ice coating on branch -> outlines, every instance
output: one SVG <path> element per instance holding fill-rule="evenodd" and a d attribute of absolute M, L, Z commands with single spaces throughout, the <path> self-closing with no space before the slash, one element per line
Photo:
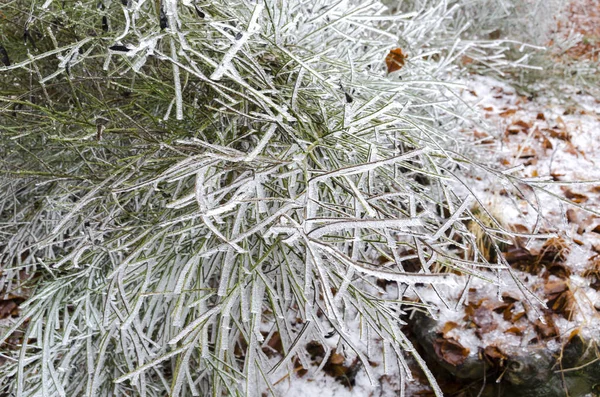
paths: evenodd
<path fill-rule="evenodd" d="M 319 238 L 326 234 L 334 232 L 352 229 L 359 229 L 368 228 L 375 229 L 390 228 L 404 230 L 408 232 L 405 228 L 422 226 L 421 219 L 390 219 L 378 220 L 362 219 L 358 220 L 346 219 L 341 221 L 337 221 L 330 219 L 318 219 L 308 219 L 306 223 L 319 223 L 326 222 L 325 225 L 318 227 L 313 227 L 311 231 L 307 235 L 313 238 Z"/>
<path fill-rule="evenodd" d="M 210 76 L 211 80 L 219 81 L 226 72 L 226 71 L 232 67 L 231 62 L 243 46 L 249 39 L 249 38 L 261 28 L 258 20 L 261 15 L 265 5 L 262 0 L 257 2 L 246 30 L 241 35 L 234 38 L 234 43 L 226 53 L 218 66 Z"/>

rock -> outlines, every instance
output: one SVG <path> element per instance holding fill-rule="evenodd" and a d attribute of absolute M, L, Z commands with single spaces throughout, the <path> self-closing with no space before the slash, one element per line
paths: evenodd
<path fill-rule="evenodd" d="M 440 323 L 423 313 L 415 313 L 409 325 L 426 354 L 426 359 L 434 362 L 447 371 L 451 376 L 439 376 L 440 386 L 444 390 L 444 379 L 451 379 L 464 385 L 461 396 L 502 397 L 572 397 L 597 396 L 600 389 L 600 359 L 598 355 L 598 341 L 585 339 L 580 333 L 574 331 L 559 351 L 549 349 L 546 343 L 537 344 L 521 347 L 487 346 L 483 348 L 470 346 L 463 346 L 456 340 L 445 334 Z M 440 348 L 441 339 L 446 341 L 446 351 Z M 485 380 L 486 386 L 482 387 Z"/>

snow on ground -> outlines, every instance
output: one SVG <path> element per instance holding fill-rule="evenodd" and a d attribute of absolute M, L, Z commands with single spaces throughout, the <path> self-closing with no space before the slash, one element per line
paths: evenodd
<path fill-rule="evenodd" d="M 554 316 L 560 335 L 566 337 L 572 329 L 580 329 L 585 336 L 597 339 L 597 330 L 600 326 L 600 302 L 595 274 L 590 274 L 597 265 L 600 248 L 600 155 L 600 101 L 572 87 L 561 87 L 562 99 L 542 93 L 532 100 L 517 95 L 513 87 L 489 77 L 473 76 L 465 93 L 465 98 L 484 113 L 489 123 L 489 130 L 479 133 L 488 148 L 497 153 L 496 159 L 506 167 L 515 169 L 514 175 L 526 179 L 539 181 L 538 186 L 549 193 L 539 192 L 537 198 L 527 188 L 522 199 L 506 194 L 506 186 L 490 185 L 488 180 L 473 178 L 471 185 L 482 201 L 497 208 L 496 214 L 502 214 L 501 221 L 516 231 L 524 227 L 526 232 L 532 232 L 536 225 L 537 211 L 541 214 L 538 230 L 543 233 L 555 233 L 565 256 L 562 266 L 567 269 L 570 275 L 548 273 L 536 274 L 515 271 L 522 280 L 528 279 L 525 284 L 541 297 L 549 299 L 547 284 L 564 279 L 575 296 L 574 309 L 569 315 L 571 322 L 561 316 Z M 529 250 L 534 256 L 545 249 L 541 242 L 530 244 Z M 531 204 L 537 202 L 534 209 Z"/>

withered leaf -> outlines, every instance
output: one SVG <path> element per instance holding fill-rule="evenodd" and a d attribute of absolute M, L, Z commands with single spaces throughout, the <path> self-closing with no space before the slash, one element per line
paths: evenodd
<path fill-rule="evenodd" d="M 498 367 L 502 366 L 502 362 L 508 358 L 497 346 L 489 345 L 484 348 L 484 357 L 495 366 Z"/>
<path fill-rule="evenodd" d="M 547 307 L 556 313 L 563 315 L 566 319 L 570 320 L 575 313 L 577 304 L 573 293 L 566 282 L 562 280 L 559 281 L 549 282 L 543 287 L 548 296 Z"/>
<path fill-rule="evenodd" d="M 18 304 L 12 299 L 8 299 L 10 300 L 6 300 L 0 301 L 0 319 L 4 319 L 10 317 L 18 315 Z"/>
<path fill-rule="evenodd" d="M 529 228 L 526 226 L 522 224 L 514 224 L 512 225 L 511 226 L 511 230 L 512 230 L 519 233 L 529 233 Z"/>
<path fill-rule="evenodd" d="M 297 375 L 299 377 L 303 377 L 307 372 L 308 374 L 308 370 L 303 367 L 298 357 L 296 356 L 293 363 L 294 367 L 294 371 Z M 282 380 L 285 379 L 284 377 Z"/>
<path fill-rule="evenodd" d="M 573 145 L 571 142 L 566 142 L 566 148 L 563 150 L 567 153 L 571 154 L 571 155 L 579 157 L 580 153 L 582 155 L 584 155 L 584 153 Z"/>
<path fill-rule="evenodd" d="M 521 299 L 521 297 L 515 293 L 513 292 L 508 291 L 504 291 L 501 296 L 502 296 L 503 301 L 511 303 L 514 302 L 520 301 Z"/>
<path fill-rule="evenodd" d="M 591 279 L 590 282 L 590 287 L 596 290 L 600 290 L 600 255 L 597 254 L 587 259 L 591 262 L 588 268 L 584 271 L 583 276 Z"/>
<path fill-rule="evenodd" d="M 516 109 L 512 108 L 514 109 L 509 109 L 504 111 L 500 113 L 499 112 L 499 116 L 504 117 L 504 118 L 514 114 L 516 113 L 517 109 Z"/>
<path fill-rule="evenodd" d="M 510 247 L 508 251 L 504 253 L 504 257 L 509 264 L 511 264 L 523 261 L 531 261 L 535 259 L 535 257 L 528 249 L 521 247 Z"/>
<path fill-rule="evenodd" d="M 571 208 L 566 211 L 566 216 L 569 223 L 577 223 L 578 220 L 577 211 Z"/>
<path fill-rule="evenodd" d="M 508 135 L 515 135 L 520 133 L 524 131 L 523 129 L 517 126 L 512 125 L 508 127 L 507 126 L 506 133 Z"/>
<path fill-rule="evenodd" d="M 471 350 L 463 346 L 454 338 L 436 338 L 433 344 L 434 350 L 440 359 L 449 364 L 453 366 L 458 366 L 464 363 Z"/>
<path fill-rule="evenodd" d="M 475 310 L 472 320 L 483 333 L 487 333 L 497 328 L 497 324 L 495 323 L 493 317 L 492 312 L 488 307 L 482 306 Z"/>
<path fill-rule="evenodd" d="M 505 309 L 503 312 L 503 319 L 507 321 L 509 321 L 512 317 L 512 311 L 514 308 L 514 303 L 510 303 Z"/>
<path fill-rule="evenodd" d="M 471 300 L 471 296 L 468 296 L 470 301 L 469 304 L 465 307 L 465 311 L 466 317 L 465 315 L 464 320 L 468 320 L 472 318 L 474 316 L 476 309 L 480 307 L 485 299 L 478 300 L 480 301 L 475 302 L 475 299 Z M 471 291 L 469 291 L 469 294 L 471 295 Z M 473 298 L 475 295 L 475 293 L 473 293 Z"/>
<path fill-rule="evenodd" d="M 326 364 L 323 368 L 324 372 L 330 376 L 335 377 L 337 381 L 346 387 L 351 388 L 355 383 L 355 378 L 361 365 L 361 361 L 357 358 L 348 366 L 343 365 L 344 357 L 334 352 L 330 357 Z"/>
<path fill-rule="evenodd" d="M 517 134 L 523 132 L 527 132 L 531 126 L 532 125 L 528 123 L 521 120 L 518 120 L 508 127 L 507 130 L 508 134 Z"/>
<path fill-rule="evenodd" d="M 520 152 L 519 157 L 521 159 L 527 159 L 532 158 L 537 156 L 536 152 L 533 148 L 529 146 L 524 146 L 526 147 L 519 147 Z"/>
<path fill-rule="evenodd" d="M 495 308 L 494 306 L 493 311 L 499 314 L 502 313 L 508 308 L 513 306 L 513 303 L 511 302 L 509 303 L 499 303 Z"/>
<path fill-rule="evenodd" d="M 564 115 L 583 114 L 585 114 L 585 111 L 574 106 L 569 106 L 564 110 L 563 115 Z"/>
<path fill-rule="evenodd" d="M 544 285 L 544 290 L 546 294 L 551 295 L 559 294 L 567 290 L 568 289 L 568 285 L 562 280 L 558 281 L 554 281 L 548 282 Z"/>
<path fill-rule="evenodd" d="M 565 197 L 576 203 L 581 203 L 585 202 L 589 199 L 586 195 L 574 192 L 568 188 L 563 186 L 561 189 L 565 195 Z"/>
<path fill-rule="evenodd" d="M 570 135 L 567 131 L 555 128 L 553 128 L 548 130 L 550 137 L 565 141 L 569 141 L 571 140 L 571 136 Z"/>
<path fill-rule="evenodd" d="M 330 364 L 334 364 L 339 365 L 344 363 L 345 359 L 341 354 L 337 353 L 333 352 L 335 353 L 332 353 L 329 359 Z"/>
<path fill-rule="evenodd" d="M 534 255 L 528 250 L 522 247 L 511 247 L 504 255 L 505 259 L 513 268 L 533 274 L 538 274 L 542 268 L 536 256 Z"/>
<path fill-rule="evenodd" d="M 521 319 L 526 313 L 525 311 L 521 311 L 521 312 L 514 314 L 511 320 L 514 323 Z"/>
<path fill-rule="evenodd" d="M 568 267 L 563 264 L 559 263 L 557 263 L 547 264 L 546 269 L 547 273 L 563 279 L 567 279 L 571 276 L 571 271 Z"/>
<path fill-rule="evenodd" d="M 505 330 L 505 333 L 512 334 L 519 336 L 522 336 L 523 334 L 523 329 L 522 329 L 518 327 L 514 326 Z"/>
<path fill-rule="evenodd" d="M 445 323 L 444 326 L 441 331 L 443 336 L 446 337 L 447 333 L 454 329 L 458 327 L 458 325 L 457 323 L 452 321 L 449 321 Z"/>
<path fill-rule="evenodd" d="M 545 136 L 541 134 L 537 137 L 541 140 L 542 144 L 542 147 L 545 149 L 553 149 L 553 145 L 549 139 Z"/>
<path fill-rule="evenodd" d="M 391 50 L 385 58 L 385 62 L 389 73 L 399 70 L 405 65 L 405 61 L 407 57 L 403 52 L 401 48 L 396 48 Z"/>
<path fill-rule="evenodd" d="M 339 377 L 344 375 L 348 371 L 348 367 L 338 364 L 334 364 L 330 362 L 329 362 L 324 366 L 324 371 L 329 375 L 333 377 Z"/>
<path fill-rule="evenodd" d="M 460 61 L 462 65 L 466 66 L 471 64 L 474 63 L 474 59 L 470 57 L 466 56 L 462 56 Z"/>
<path fill-rule="evenodd" d="M 279 332 L 274 332 L 262 349 L 265 354 L 269 357 L 271 357 L 276 354 L 283 355 L 283 346 L 281 338 Z"/>
<path fill-rule="evenodd" d="M 549 313 L 545 313 L 544 318 L 545 324 L 538 318 L 534 323 L 534 327 L 537 333 L 541 338 L 543 340 L 545 340 L 557 337 L 559 333 L 555 325 L 551 315 Z"/>
<path fill-rule="evenodd" d="M 310 355 L 312 360 L 315 360 L 320 357 L 322 359 L 325 355 L 325 350 L 322 344 L 317 341 L 311 341 L 306 345 L 306 349 L 307 351 Z"/>
<path fill-rule="evenodd" d="M 489 140 L 491 141 L 492 139 L 489 134 L 485 133 L 487 132 L 483 132 L 476 130 L 474 130 L 473 133 L 474 137 L 478 139 L 483 139 L 490 138 Z"/>

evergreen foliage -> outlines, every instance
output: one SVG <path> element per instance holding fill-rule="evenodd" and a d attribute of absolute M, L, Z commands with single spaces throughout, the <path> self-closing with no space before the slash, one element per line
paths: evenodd
<path fill-rule="evenodd" d="M 461 173 L 477 168 L 510 184 L 519 182 L 477 159 L 470 132 L 479 121 L 459 95 L 462 60 L 503 73 L 526 64 L 528 59 L 504 56 L 522 44 L 486 38 L 465 40 L 465 22 L 474 8 L 465 2 L 417 1 L 388 7 L 376 1 L 280 0 L 253 1 L 131 0 L 34 1 L 10 0 L 0 5 L 2 58 L 0 69 L 0 249 L 4 290 L 28 295 L 22 315 L 3 336 L 2 354 L 8 359 L 0 369 L 0 390 L 20 396 L 197 395 L 259 395 L 292 369 L 295 362 L 307 363 L 306 343 L 336 333 L 340 345 L 366 363 L 369 354 L 382 348 L 397 361 L 400 377 L 411 378 L 404 357 L 422 362 L 401 329 L 400 314 L 413 304 L 404 300 L 404 293 L 425 284 L 443 290 L 445 285 L 467 286 L 471 276 L 494 280 L 494 271 L 505 271 L 503 263 L 489 264 L 476 249 L 475 237 L 465 225 L 475 199 L 461 183 Z M 408 55 L 405 66 L 388 76 L 384 60 L 391 49 L 400 47 Z M 512 235 L 494 221 L 483 229 L 498 242 Z M 348 326 L 358 320 L 369 338 L 366 346 L 354 339 Z M 281 340 L 283 356 L 266 354 L 265 345 L 276 333 Z M 397 283 L 396 295 L 384 294 L 376 279 Z M 404 268 L 417 260 L 417 268 Z"/>

